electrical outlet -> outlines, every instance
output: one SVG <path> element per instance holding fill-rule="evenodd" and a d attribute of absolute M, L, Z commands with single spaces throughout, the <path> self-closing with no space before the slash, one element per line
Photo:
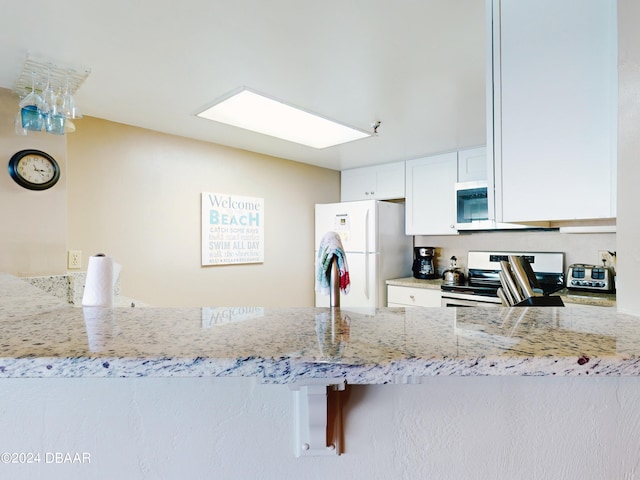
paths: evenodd
<path fill-rule="evenodd" d="M 82 252 L 78 250 L 69 250 L 68 253 L 68 268 L 71 269 L 77 269 L 81 268 L 82 262 Z"/>
<path fill-rule="evenodd" d="M 608 267 L 614 267 L 615 269 L 615 263 L 616 257 L 606 250 L 599 250 L 598 253 L 599 265 L 603 265 L 603 264 Z"/>

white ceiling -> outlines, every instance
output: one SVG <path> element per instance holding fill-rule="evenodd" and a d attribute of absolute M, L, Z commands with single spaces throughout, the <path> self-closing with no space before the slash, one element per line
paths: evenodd
<path fill-rule="evenodd" d="M 339 170 L 346 168 L 414 158 L 428 154 L 485 144 L 485 2 L 481 0 L 225 0 L 29 0 L 3 0 L 0 6 L 0 87 L 12 88 L 27 54 L 91 69 L 91 74 L 77 93 L 76 102 L 86 115 Z M 305 109 L 367 131 L 374 120 L 382 121 L 378 136 L 319 150 L 198 118 L 194 114 L 218 98 L 243 85 Z"/>

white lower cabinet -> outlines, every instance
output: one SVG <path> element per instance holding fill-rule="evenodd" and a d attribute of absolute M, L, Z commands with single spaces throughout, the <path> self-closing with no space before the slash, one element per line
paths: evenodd
<path fill-rule="evenodd" d="M 441 307 L 441 291 L 437 289 L 418 288 L 389 285 L 387 287 L 387 307 L 404 307 L 408 306 L 423 307 Z"/>

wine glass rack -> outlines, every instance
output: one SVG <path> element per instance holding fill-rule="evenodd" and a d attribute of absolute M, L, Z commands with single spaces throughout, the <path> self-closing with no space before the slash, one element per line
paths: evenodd
<path fill-rule="evenodd" d="M 40 58 L 29 55 L 27 55 L 21 71 L 16 80 L 13 91 L 22 99 L 32 91 L 33 79 L 35 75 L 35 89 L 38 93 L 42 93 L 48 82 L 59 95 L 65 92 L 68 86 L 69 92 L 73 95 L 84 82 L 90 73 L 91 69 L 67 65 L 44 58 Z"/>

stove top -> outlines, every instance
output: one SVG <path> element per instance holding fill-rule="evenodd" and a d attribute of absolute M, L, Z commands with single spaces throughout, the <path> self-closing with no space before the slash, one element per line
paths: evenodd
<path fill-rule="evenodd" d="M 497 290 L 501 285 L 499 274 L 501 270 L 500 261 L 507 260 L 509 255 L 524 256 L 529 261 L 544 295 L 548 295 L 562 289 L 565 285 L 564 264 L 564 253 L 558 252 L 509 252 L 469 251 L 467 264 L 468 272 L 468 283 L 464 285 L 442 285 L 441 290 L 448 292 L 487 297 L 497 297 Z"/>

